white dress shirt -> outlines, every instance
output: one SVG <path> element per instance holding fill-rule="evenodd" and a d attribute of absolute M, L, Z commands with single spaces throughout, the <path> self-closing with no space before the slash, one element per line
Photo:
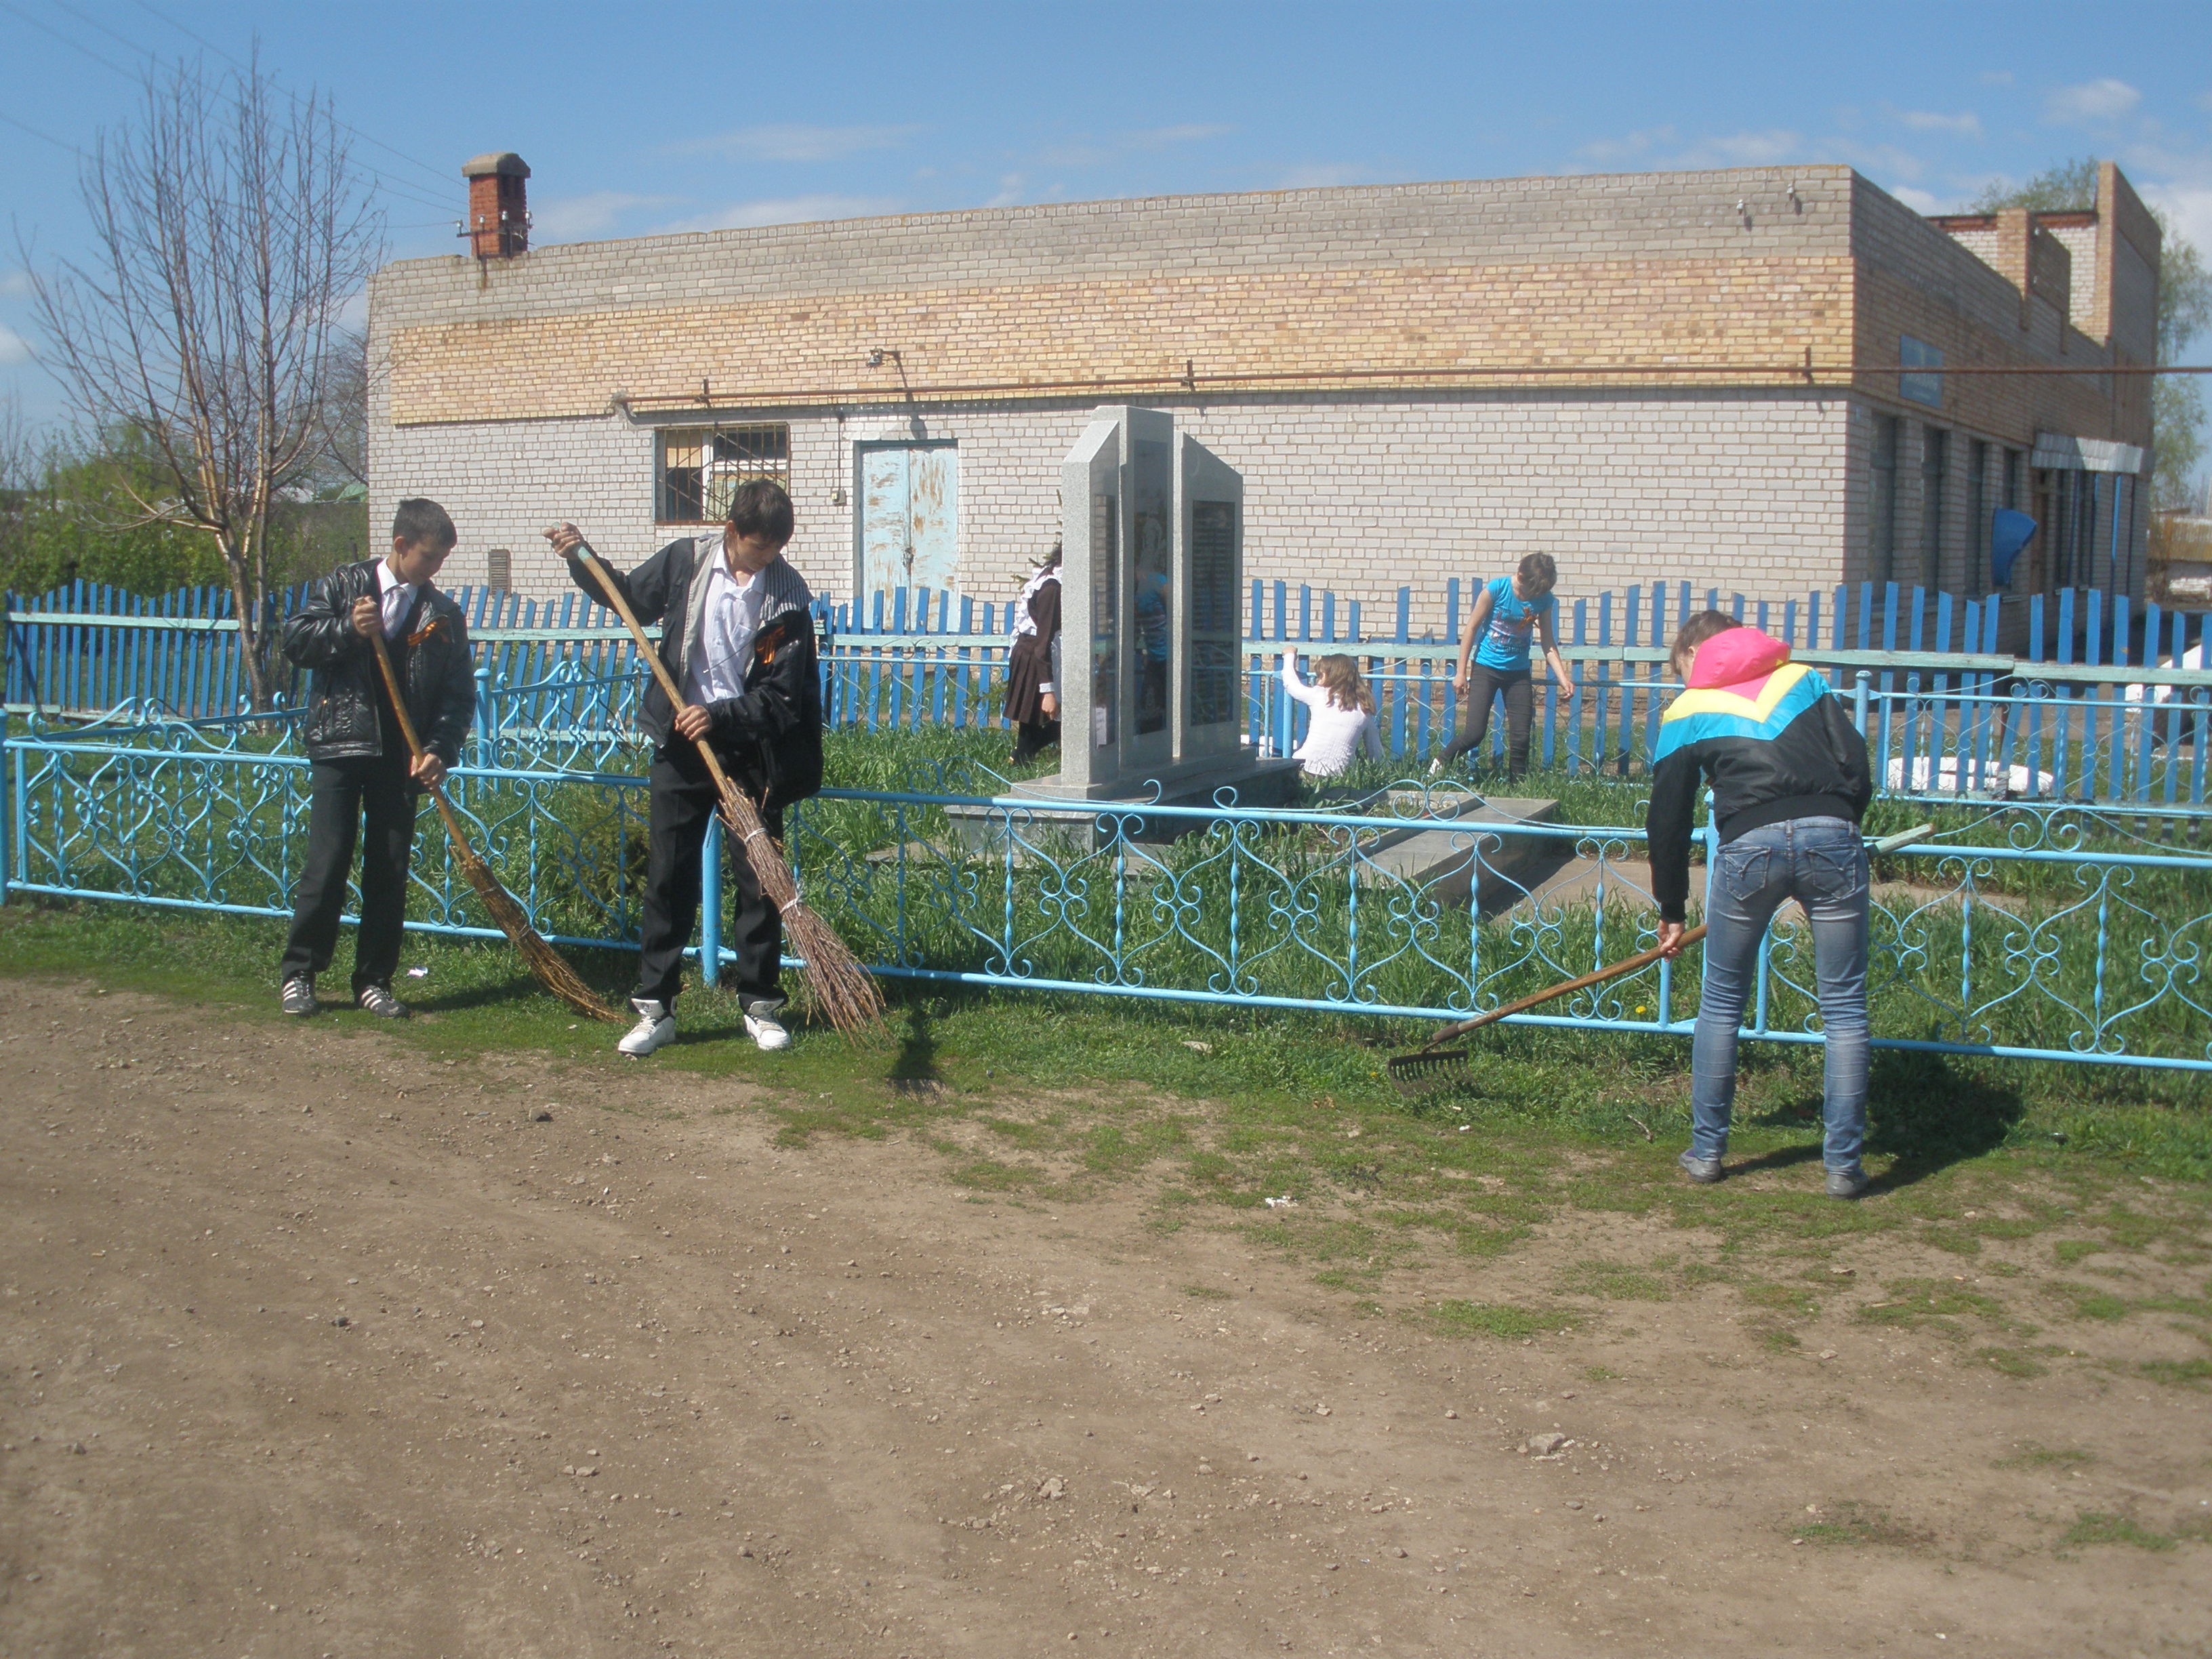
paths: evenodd
<path fill-rule="evenodd" d="M 412 609 L 421 584 L 403 582 L 394 574 L 386 561 L 380 560 L 376 565 L 383 632 L 388 642 L 398 637 Z"/>
<path fill-rule="evenodd" d="M 741 581 L 732 574 L 719 547 L 705 595 L 700 651 L 696 660 L 688 665 L 684 690 L 687 702 L 697 706 L 737 698 L 743 694 L 752 647 L 765 598 L 764 569 Z"/>

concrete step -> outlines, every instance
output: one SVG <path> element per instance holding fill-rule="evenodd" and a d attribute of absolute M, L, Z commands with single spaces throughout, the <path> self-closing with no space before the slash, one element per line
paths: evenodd
<path fill-rule="evenodd" d="M 1431 829 L 1412 823 L 1406 830 L 1384 831 L 1363 865 L 1362 881 L 1369 886 L 1406 885 L 1436 901 L 1457 905 L 1473 901 L 1485 912 L 1512 907 L 1574 854 L 1571 838 L 1509 836 L 1482 832 L 1483 826 L 1493 824 L 1548 824 L 1559 822 L 1556 800 L 1492 797 L 1478 802 L 1472 799 L 1447 822 Z"/>

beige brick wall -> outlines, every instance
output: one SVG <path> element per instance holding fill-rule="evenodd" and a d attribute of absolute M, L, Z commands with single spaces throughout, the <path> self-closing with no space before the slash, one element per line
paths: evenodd
<path fill-rule="evenodd" d="M 1953 430 L 1942 563 L 1966 571 L 1967 446 L 1976 435 L 2024 449 L 2037 429 L 2124 436 L 2136 387 L 2101 376 L 1948 378 L 1941 411 L 1900 401 L 1894 376 L 1870 373 L 1908 332 L 1943 349 L 1950 364 L 2103 362 L 2103 349 L 2049 307 L 2029 307 L 1990 265 L 1844 167 L 1393 186 L 1010 209 L 542 248 L 512 261 L 421 260 L 386 267 L 371 289 L 372 513 L 416 491 L 444 500 L 465 538 L 453 580 L 479 580 L 484 549 L 509 546 L 525 591 L 556 591 L 536 533 L 550 518 L 575 518 L 612 556 L 634 561 L 677 532 L 653 523 L 654 423 L 787 420 L 799 531 L 792 556 L 822 592 L 845 594 L 854 583 L 853 442 L 913 430 L 959 444 L 961 586 L 973 597 L 1001 599 L 1057 527 L 1056 465 L 1100 402 L 1165 406 L 1248 479 L 1248 574 L 1334 587 L 1384 626 L 1401 583 L 1416 591 L 1415 629 L 1438 624 L 1444 580 L 1497 574 L 1535 547 L 1560 558 L 1568 596 L 1664 578 L 1781 600 L 1864 575 L 1866 464 L 1875 408 L 1902 415 L 1897 574 L 1918 574 L 1919 429 L 1931 419 Z M 1570 367 L 1561 380 L 1438 380 L 1416 371 L 1490 365 Z M 1771 365 L 1751 374 L 1694 376 L 1714 364 Z M 1659 380 L 1605 374 L 1629 363 L 1662 368 Z"/>

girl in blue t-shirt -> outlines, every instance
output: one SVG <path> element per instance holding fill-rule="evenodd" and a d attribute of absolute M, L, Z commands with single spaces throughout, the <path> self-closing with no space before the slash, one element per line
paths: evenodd
<path fill-rule="evenodd" d="M 1517 778 L 1528 766 L 1534 686 L 1529 660 L 1532 641 L 1540 640 L 1547 670 L 1562 690 L 1570 685 L 1570 674 L 1557 646 L 1554 629 L 1556 563 L 1549 555 L 1534 552 L 1523 557 L 1514 575 L 1489 580 L 1478 596 L 1462 643 L 1453 684 L 1468 704 L 1460 733 L 1431 763 L 1431 775 L 1484 743 L 1495 700 L 1504 695 L 1508 727 L 1508 778 Z"/>

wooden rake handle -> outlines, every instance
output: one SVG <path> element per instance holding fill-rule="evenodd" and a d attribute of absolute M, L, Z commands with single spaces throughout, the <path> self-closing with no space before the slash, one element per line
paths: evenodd
<path fill-rule="evenodd" d="M 1559 997 L 1634 972 L 1662 959 L 1666 952 L 1656 944 L 1647 950 L 1576 978 L 1551 986 L 1485 1012 L 1442 1029 L 1419 1052 L 1425 1053 L 1450 1040 Z M 1702 923 L 1681 934 L 1678 948 L 1695 943 L 1705 935 L 1707 927 Z"/>
<path fill-rule="evenodd" d="M 368 636 L 393 711 L 412 759 L 419 760 L 426 754 L 406 707 L 380 623 Z M 433 783 L 427 786 L 451 836 L 465 851 L 471 849 L 467 838 L 441 783 Z"/>
<path fill-rule="evenodd" d="M 687 706 L 683 696 L 612 576 L 587 544 L 580 542 L 574 556 L 580 560 L 626 627 L 672 707 L 672 715 Z M 709 744 L 704 738 L 692 739 L 720 792 L 727 795 L 734 787 Z"/>

